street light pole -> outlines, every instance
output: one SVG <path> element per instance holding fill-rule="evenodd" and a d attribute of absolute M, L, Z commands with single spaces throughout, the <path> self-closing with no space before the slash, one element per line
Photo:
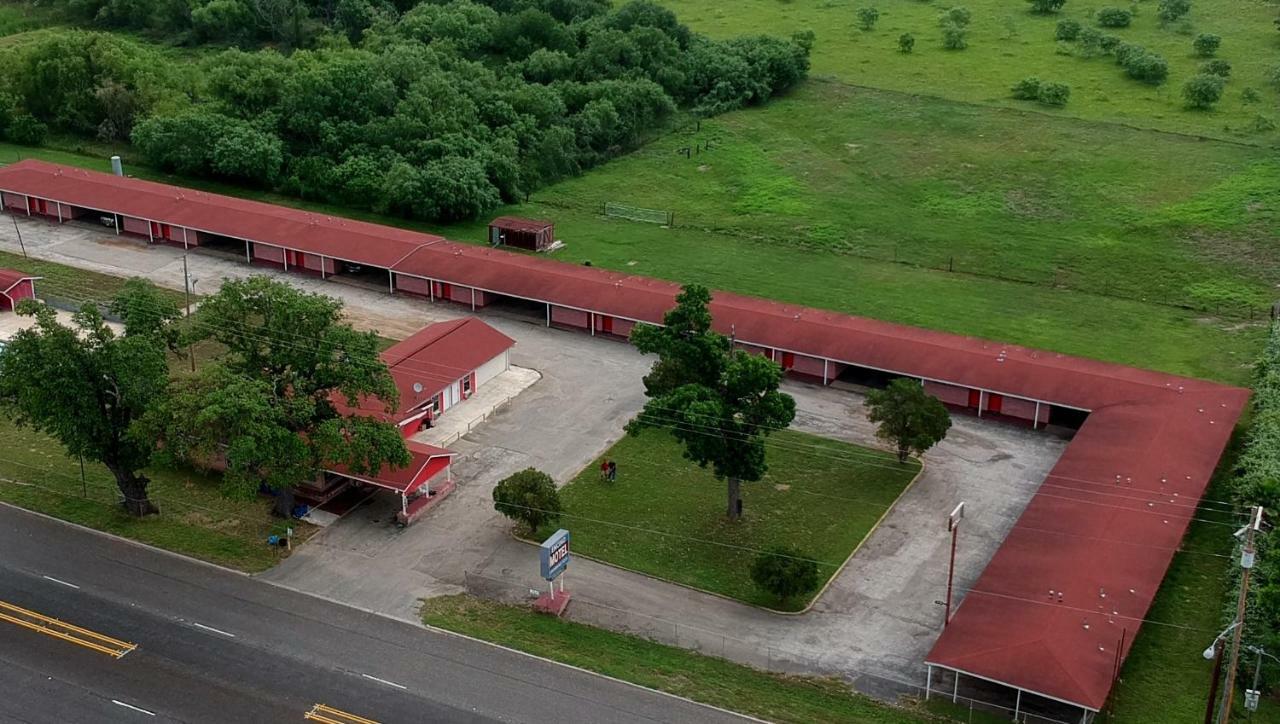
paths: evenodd
<path fill-rule="evenodd" d="M 951 535 L 949 564 L 944 615 L 944 628 L 948 625 L 951 617 L 951 608 L 956 550 L 957 546 L 957 537 L 959 525 L 964 516 L 965 504 L 962 500 L 953 510 L 948 517 L 948 531 Z"/>
<path fill-rule="evenodd" d="M 1239 625 L 1238 621 L 1232 623 L 1218 635 L 1204 652 L 1204 658 L 1214 660 L 1214 667 L 1211 681 L 1211 685 L 1205 711 L 1204 724 L 1214 724 L 1214 713 L 1223 666 L 1223 639 Z"/>

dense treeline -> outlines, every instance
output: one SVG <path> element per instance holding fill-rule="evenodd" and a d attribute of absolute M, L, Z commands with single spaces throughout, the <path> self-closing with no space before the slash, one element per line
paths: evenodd
<path fill-rule="evenodd" d="M 457 0 L 400 5 L 353 0 L 314 4 L 260 0 L 214 0 L 192 6 L 181 0 L 72 0 L 72 7 L 99 24 L 182 29 L 196 37 L 248 43 L 266 39 L 314 47 L 295 51 L 227 49 L 193 61 L 173 60 L 171 51 L 138 44 L 106 33 L 55 31 L 0 54 L 0 132 L 17 142 L 36 143 L 47 129 L 131 141 L 151 163 L 184 173 L 215 176 L 388 212 L 440 220 L 468 218 L 623 152 L 663 126 L 679 108 L 710 114 L 764 101 L 800 81 L 807 72 L 811 33 L 789 40 L 762 36 L 715 41 L 690 32 L 671 12 L 647 0 L 636 0 L 613 10 L 605 0 Z M 288 7 L 290 28 L 318 26 L 314 35 L 283 38 L 269 19 Z M 225 30 L 212 31 L 207 16 L 223 19 Z"/>
<path fill-rule="evenodd" d="M 1277 517 L 1280 513 L 1280 322 L 1273 322 L 1268 340 L 1257 366 L 1251 408 L 1253 417 L 1247 442 L 1239 460 L 1239 476 L 1236 483 L 1236 498 L 1242 506 L 1263 505 L 1267 523 L 1266 530 L 1257 540 L 1258 548 L 1250 594 L 1247 635 L 1248 641 L 1269 651 L 1280 651 L 1280 540 L 1275 530 Z M 1235 617 L 1236 599 L 1234 594 L 1225 606 L 1230 609 L 1228 620 Z M 1232 574 L 1238 591 L 1240 568 L 1233 565 Z"/>

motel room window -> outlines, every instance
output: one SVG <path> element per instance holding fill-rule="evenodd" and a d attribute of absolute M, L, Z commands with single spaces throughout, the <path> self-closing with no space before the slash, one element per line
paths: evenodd
<path fill-rule="evenodd" d="M 472 391 L 472 379 L 470 375 L 462 379 L 462 392 L 464 396 L 469 396 Z"/>

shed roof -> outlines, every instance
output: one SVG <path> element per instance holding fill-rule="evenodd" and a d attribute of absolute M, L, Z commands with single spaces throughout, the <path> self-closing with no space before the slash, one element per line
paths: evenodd
<path fill-rule="evenodd" d="M 1090 411 L 1090 415 L 954 615 L 927 658 L 929 662 L 1094 709 L 1100 708 L 1158 587 L 1249 395 L 1247 390 L 1189 378 L 717 291 L 711 304 L 716 329 L 751 344 Z M 680 288 L 669 282 L 448 241 L 436 237 L 31 161 L 0 168 L 0 189 L 194 227 L 389 268 L 401 273 L 643 322 L 659 323 Z"/>
<path fill-rule="evenodd" d="M 0 268 L 0 293 L 6 293 L 24 281 L 41 279 L 41 277 L 10 269 L 4 268 Z"/>
<path fill-rule="evenodd" d="M 456 453 L 445 449 L 407 439 L 406 444 L 411 456 L 409 465 L 399 468 L 382 468 L 376 474 L 354 473 L 344 465 L 333 466 L 331 472 L 380 487 L 404 493 L 412 492 L 445 469 Z"/>
<path fill-rule="evenodd" d="M 489 225 L 511 230 L 527 232 L 538 232 L 542 230 L 553 226 L 553 222 L 548 220 L 540 220 L 514 216 L 500 216 L 491 221 Z"/>

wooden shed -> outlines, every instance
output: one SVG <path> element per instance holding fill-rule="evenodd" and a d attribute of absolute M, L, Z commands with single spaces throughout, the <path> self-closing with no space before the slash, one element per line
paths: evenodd
<path fill-rule="evenodd" d="M 504 245 L 536 251 L 545 251 L 554 243 L 554 224 L 550 221 L 509 216 L 495 218 L 489 225 L 489 240 L 492 246 Z"/>

